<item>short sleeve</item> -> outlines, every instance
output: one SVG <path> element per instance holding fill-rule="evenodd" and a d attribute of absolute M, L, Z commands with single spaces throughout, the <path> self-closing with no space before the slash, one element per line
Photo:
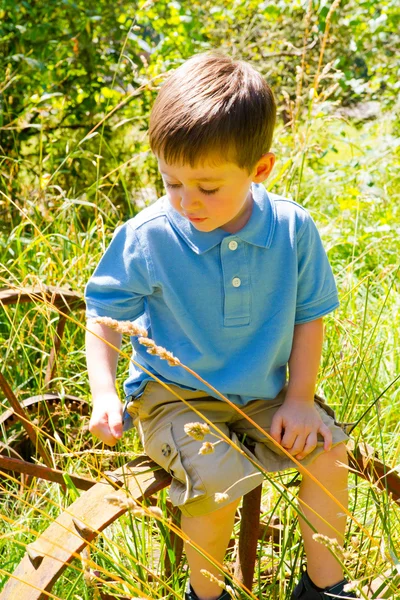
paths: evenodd
<path fill-rule="evenodd" d="M 331 267 L 317 229 L 311 217 L 307 213 L 307 218 L 300 231 L 297 243 L 298 261 L 298 283 L 296 309 L 295 323 L 299 324 L 318 319 L 339 307 L 337 290 Z"/>
<path fill-rule="evenodd" d="M 92 318 L 106 316 L 119 320 L 134 320 L 143 314 L 145 307 L 145 302 L 144 298 L 152 293 L 152 289 L 147 262 L 136 232 L 128 222 L 116 230 L 113 239 L 88 282 L 85 289 L 86 313 L 87 318 Z"/>

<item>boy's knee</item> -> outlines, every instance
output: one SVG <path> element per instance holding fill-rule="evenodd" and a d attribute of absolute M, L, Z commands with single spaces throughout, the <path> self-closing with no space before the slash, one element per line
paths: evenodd
<path fill-rule="evenodd" d="M 217 544 L 220 534 L 227 529 L 232 530 L 235 514 L 242 498 L 239 498 L 221 508 L 212 511 L 202 515 L 192 516 L 188 516 L 182 510 L 181 519 L 181 523 L 182 529 L 186 532 L 197 532 L 210 541 L 214 540 Z"/>
<path fill-rule="evenodd" d="M 207 512 L 206 514 L 193 516 L 187 515 L 181 507 L 181 515 L 182 519 L 187 520 L 185 519 L 194 520 L 190 522 L 195 522 L 195 520 L 203 521 L 216 522 L 223 522 L 226 518 L 230 518 L 233 512 L 234 515 L 240 503 L 242 498 L 240 497 L 229 503 L 225 505 L 221 508 L 216 508 L 215 510 Z"/>
<path fill-rule="evenodd" d="M 340 468 L 344 471 L 346 471 L 346 467 L 348 463 L 346 443 L 339 443 L 331 448 L 331 450 L 327 452 L 323 452 L 316 457 L 310 464 L 304 466 L 304 472 L 302 472 L 303 477 L 307 477 L 308 473 L 309 473 L 320 478 L 320 476 L 324 477 L 326 475 L 331 476 L 335 467 Z"/>
<path fill-rule="evenodd" d="M 341 443 L 336 445 L 332 447 L 330 451 L 326 453 L 329 458 L 333 461 L 337 463 L 342 463 L 347 464 L 348 462 L 347 453 L 347 449 L 345 443 Z"/>
<path fill-rule="evenodd" d="M 328 463 L 334 463 L 338 462 L 343 463 L 347 463 L 347 449 L 345 443 L 342 442 L 332 447 L 329 451 L 321 453 L 317 458 L 315 462 L 318 461 Z"/>

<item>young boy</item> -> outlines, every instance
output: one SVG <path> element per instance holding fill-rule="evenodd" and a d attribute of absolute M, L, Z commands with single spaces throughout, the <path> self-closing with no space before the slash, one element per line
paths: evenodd
<path fill-rule="evenodd" d="M 323 339 L 323 316 L 338 307 L 337 292 L 332 273 L 315 226 L 308 213 L 296 203 L 266 192 L 263 185 L 275 163 L 270 149 L 276 111 L 273 95 L 265 81 L 250 65 L 216 53 L 195 56 L 175 71 L 161 88 L 150 118 L 150 145 L 157 158 L 167 195 L 119 228 L 86 288 L 88 325 L 87 360 L 93 403 L 90 431 L 110 446 L 122 436 L 122 406 L 114 386 L 118 354 L 90 331 L 119 348 L 122 336 L 104 325 L 90 321 L 99 316 L 138 322 L 158 344 L 162 345 L 234 403 L 278 442 L 278 447 L 237 412 L 181 367 L 171 367 L 132 338 L 135 361 L 186 399 L 236 444 L 241 433 L 253 441 L 253 457 L 268 471 L 279 471 L 295 465 L 279 445 L 303 464 L 300 510 L 318 533 L 344 541 L 345 513 L 314 481 L 320 482 L 345 508 L 347 504 L 346 435 L 335 423 L 330 410 L 314 397 Z M 186 434 L 184 426 L 199 419 L 193 410 L 132 363 L 125 387 L 131 413 L 147 454 L 172 474 L 171 501 L 182 510 L 182 531 L 218 563 L 222 563 L 232 530 L 236 509 L 243 494 L 257 486 L 264 478 L 255 465 L 222 439 L 214 445 L 212 455 L 198 454 L 202 443 Z M 344 591 L 343 569 L 327 548 L 312 539 L 314 530 L 300 518 L 308 566 L 291 598 L 298 600 L 317 600 L 335 597 L 356 597 Z M 190 570 L 190 584 L 186 596 L 190 600 L 211 600 L 228 595 L 200 573 L 203 568 L 222 580 L 219 570 L 188 543 L 186 549 Z M 204 439 L 214 443 L 216 438 L 209 434 Z"/>

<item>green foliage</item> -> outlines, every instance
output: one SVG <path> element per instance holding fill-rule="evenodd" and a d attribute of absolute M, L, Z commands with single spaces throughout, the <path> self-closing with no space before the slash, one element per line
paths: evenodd
<path fill-rule="evenodd" d="M 330 67 L 324 74 L 323 87 L 331 86 L 330 99 L 345 104 L 360 100 L 377 100 L 390 106 L 397 97 L 399 76 L 398 46 L 400 10 L 396 0 L 380 2 L 349 0 L 330 14 L 330 4 L 324 1 L 234 2 L 149 2 L 63 1 L 49 0 L 45 2 L 0 0 L 0 186 L 15 199 L 31 197 L 33 203 L 41 202 L 49 185 L 58 186 L 68 198 L 98 199 L 106 189 L 108 199 L 128 215 L 132 213 L 132 191 L 157 183 L 151 159 L 147 158 L 146 130 L 149 110 L 156 91 L 166 72 L 194 53 L 216 48 L 252 62 L 265 75 L 277 94 L 282 117 L 286 122 L 289 117 L 287 103 L 290 99 L 306 106 L 308 90 L 313 81 L 323 47 Z M 20 213 L 16 207 L 8 205 L 2 213 L 7 228 L 18 223 Z M 328 24 L 330 32 L 324 42 Z M 87 182 L 94 185 L 87 190 Z"/>

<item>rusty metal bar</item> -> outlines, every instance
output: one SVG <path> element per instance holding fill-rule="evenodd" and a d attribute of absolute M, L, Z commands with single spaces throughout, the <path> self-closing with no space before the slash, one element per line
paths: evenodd
<path fill-rule="evenodd" d="M 49 359 L 47 365 L 44 386 L 45 389 L 48 389 L 50 384 L 54 377 L 56 373 L 57 367 L 57 356 L 61 346 L 61 343 L 65 327 L 67 320 L 67 314 L 62 314 L 59 318 L 53 340 L 53 344 L 50 353 Z"/>
<path fill-rule="evenodd" d="M 18 459 L 13 458 L 0 454 L 0 469 L 21 473 L 36 477 L 64 485 L 65 481 L 63 477 L 64 473 L 63 471 L 45 466 L 31 463 Z M 68 473 L 68 475 L 74 484 L 78 489 L 87 490 L 97 483 L 95 480 L 79 476 L 73 475 Z"/>
<path fill-rule="evenodd" d="M 0 305 L 10 305 L 18 303 L 25 303 L 45 300 L 56 307 L 63 308 L 69 310 L 83 309 L 85 306 L 85 301 L 76 292 L 66 289 L 53 286 L 44 286 L 42 287 L 26 287 L 17 289 L 4 288 L 0 289 Z"/>
<path fill-rule="evenodd" d="M 21 401 L 20 406 L 29 412 L 35 408 L 39 408 L 40 403 L 46 403 L 52 406 L 56 401 L 59 405 L 63 401 L 68 404 L 75 406 L 74 411 L 78 410 L 80 415 L 87 415 L 89 411 L 89 405 L 87 401 L 75 396 L 69 394 L 65 394 L 62 399 L 59 394 L 48 392 L 46 393 L 32 396 Z M 0 414 L 0 425 L 5 425 L 6 429 L 18 416 L 14 413 L 13 409 L 9 409 Z"/>
<path fill-rule="evenodd" d="M 378 459 L 373 448 L 368 449 L 365 444 L 361 443 L 355 447 L 354 451 L 348 453 L 350 466 L 356 470 L 361 477 L 368 481 L 372 481 L 373 483 L 377 483 L 380 488 L 386 490 L 392 494 L 394 500 L 400 501 L 400 477 L 398 473 Z"/>
<path fill-rule="evenodd" d="M 257 545 L 260 529 L 260 511 L 262 488 L 262 483 L 256 488 L 244 495 L 240 528 L 237 559 L 234 570 L 235 577 L 248 589 L 252 589 L 257 550 Z"/>
<path fill-rule="evenodd" d="M 184 545 L 183 539 L 173 531 L 169 531 L 170 539 L 170 544 L 173 550 L 174 557 L 175 557 L 173 564 L 168 550 L 167 544 L 165 550 L 164 559 L 165 569 L 164 567 L 165 578 L 168 579 L 171 577 L 173 569 L 176 568 L 176 565 L 179 565 L 182 557 Z M 178 528 L 180 528 L 181 522 L 181 510 L 177 507 L 172 507 L 170 512 L 171 516 L 171 520 L 174 525 Z"/>
<path fill-rule="evenodd" d="M 21 405 L 11 389 L 2 373 L 0 371 L 0 387 L 10 403 L 14 411 L 18 416 L 30 439 L 45 463 L 50 468 L 52 468 L 52 462 L 50 456 L 37 435 L 36 431 L 30 422 L 30 420 L 25 410 Z"/>

